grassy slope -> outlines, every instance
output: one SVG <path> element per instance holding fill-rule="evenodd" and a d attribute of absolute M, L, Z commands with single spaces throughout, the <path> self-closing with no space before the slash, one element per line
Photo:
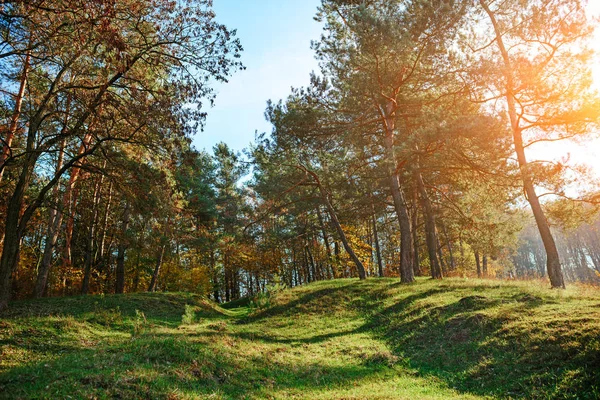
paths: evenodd
<path fill-rule="evenodd" d="M 600 399 L 600 293 L 571 287 L 567 292 L 551 291 L 532 284 L 458 280 L 435 282 L 423 279 L 408 287 L 389 279 L 364 281 L 342 280 L 314 284 L 279 293 L 268 308 L 249 314 L 246 308 L 223 309 L 188 294 L 137 294 L 121 296 L 96 296 L 16 302 L 8 312 L 0 316 L 0 398 L 296 398 L 319 399 L 430 399 L 499 397 Z M 182 324 L 186 304 L 193 305 L 197 322 Z"/>

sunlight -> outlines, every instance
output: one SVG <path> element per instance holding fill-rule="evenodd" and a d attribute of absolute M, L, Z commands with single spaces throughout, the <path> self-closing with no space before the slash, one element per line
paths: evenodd
<path fill-rule="evenodd" d="M 567 140 L 553 143 L 543 143 L 533 146 L 529 149 L 529 153 L 532 159 L 541 159 L 557 161 L 569 166 L 574 164 L 587 165 L 591 170 L 590 172 L 597 177 L 600 177 L 600 159 L 597 155 L 596 149 L 600 148 L 600 135 L 593 135 L 592 137 L 579 143 L 571 140 Z M 594 88 L 600 91 L 600 29 L 596 27 L 595 39 L 592 44 L 596 53 L 592 70 L 594 81 Z M 600 18 L 600 1 L 595 0 L 588 2 L 587 9 L 587 13 L 590 18 Z M 576 192 L 583 188 L 570 188 Z"/>
<path fill-rule="evenodd" d="M 595 39 L 593 44 L 596 55 L 592 69 L 594 80 L 594 86 L 600 90 L 600 31 L 597 27 L 596 30 Z M 600 2 L 596 0 L 590 2 L 587 6 L 587 10 L 589 17 L 594 18 L 600 18 Z"/>

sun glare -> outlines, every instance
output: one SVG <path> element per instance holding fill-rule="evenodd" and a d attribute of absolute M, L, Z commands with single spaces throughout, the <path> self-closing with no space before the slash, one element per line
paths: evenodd
<path fill-rule="evenodd" d="M 594 80 L 594 86 L 600 91 L 600 28 L 597 27 L 596 30 L 594 42 L 594 48 L 596 52 L 596 55 L 592 69 Z M 593 17 L 600 18 L 600 1 L 596 0 L 591 0 L 587 6 L 587 10 L 589 17 Z"/>

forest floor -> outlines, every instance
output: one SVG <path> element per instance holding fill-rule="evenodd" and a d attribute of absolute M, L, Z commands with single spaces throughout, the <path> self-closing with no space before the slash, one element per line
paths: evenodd
<path fill-rule="evenodd" d="M 508 282 L 456 279 L 436 281 L 421 278 L 413 285 L 400 285 L 396 279 L 372 279 L 362 282 L 355 280 L 326 281 L 278 292 L 257 309 L 240 302 L 220 307 L 191 294 L 138 294 L 56 298 L 15 302 L 0 318 L 0 398 L 47 399 L 79 398 L 164 399 L 408 399 L 549 398 L 600 399 L 600 290 L 573 286 L 565 291 L 553 291 L 536 282 Z"/>

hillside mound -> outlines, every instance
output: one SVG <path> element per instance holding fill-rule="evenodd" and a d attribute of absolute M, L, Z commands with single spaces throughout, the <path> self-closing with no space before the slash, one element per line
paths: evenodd
<path fill-rule="evenodd" d="M 537 283 L 450 279 L 439 282 L 421 278 L 414 285 L 401 285 L 395 279 L 372 279 L 362 282 L 355 280 L 326 281 L 273 293 L 264 301 L 240 301 L 220 307 L 196 295 L 163 293 L 45 299 L 15 302 L 8 312 L 0 316 L 0 398 L 156 398 L 189 399 L 197 398 L 252 399 L 272 398 L 341 399 L 553 398 L 600 399 L 600 295 L 597 290 L 573 287 L 565 291 L 552 291 Z"/>

